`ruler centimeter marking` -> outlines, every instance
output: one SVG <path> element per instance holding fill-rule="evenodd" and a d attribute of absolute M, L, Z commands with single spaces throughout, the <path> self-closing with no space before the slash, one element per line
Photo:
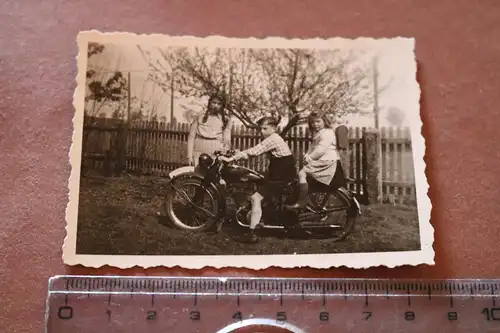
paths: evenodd
<path fill-rule="evenodd" d="M 145 329 L 151 332 L 210 332 L 203 329 L 208 325 L 214 325 L 212 332 L 230 332 L 227 327 L 236 323 L 243 325 L 254 323 L 257 317 L 263 323 L 273 319 L 283 327 L 284 322 L 294 329 L 288 332 L 330 332 L 333 327 L 339 330 L 360 326 L 360 333 L 391 325 L 399 329 L 406 324 L 414 323 L 404 329 L 409 332 L 435 329 L 441 332 L 466 332 L 472 328 L 500 332 L 500 308 L 496 308 L 500 279 L 480 280 L 400 280 L 378 279 L 311 279 L 289 278 L 244 278 L 164 277 L 58 276 L 50 280 L 47 304 L 46 333 L 64 333 L 72 331 L 89 333 L 98 332 L 102 325 L 123 325 L 121 332 Z M 400 321 L 394 319 L 395 314 L 401 312 L 403 316 Z M 417 327 L 419 323 L 426 323 L 426 327 Z M 167 316 L 170 321 L 160 321 Z M 170 330 L 162 325 L 171 325 Z M 203 320 L 203 326 L 196 325 Z M 151 323 L 157 323 L 154 329 Z M 187 311 L 187 317 L 182 316 Z"/>

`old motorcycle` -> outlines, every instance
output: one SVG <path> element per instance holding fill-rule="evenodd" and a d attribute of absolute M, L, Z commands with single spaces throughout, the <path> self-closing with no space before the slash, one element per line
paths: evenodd
<path fill-rule="evenodd" d="M 264 175 L 252 169 L 232 163 L 227 163 L 218 158 L 222 156 L 233 156 L 235 151 L 223 153 L 219 151 L 212 156 L 205 154 L 200 155 L 197 167 L 187 166 L 176 169 L 169 174 L 170 179 L 165 200 L 165 210 L 168 217 L 176 227 L 186 230 L 203 231 L 213 229 L 220 231 L 225 223 L 235 223 L 244 228 L 250 228 L 251 197 L 260 182 L 264 181 Z M 344 239 L 351 231 L 360 212 L 360 206 L 353 193 L 346 190 L 343 172 L 339 162 L 336 174 L 329 187 L 309 178 L 309 204 L 299 212 L 287 210 L 284 205 L 294 202 L 298 196 L 298 179 L 286 184 L 278 184 L 283 190 L 281 194 L 262 203 L 263 216 L 259 227 L 267 229 L 297 229 L 336 241 Z M 232 214 L 228 214 L 227 198 L 232 198 L 235 205 Z"/>

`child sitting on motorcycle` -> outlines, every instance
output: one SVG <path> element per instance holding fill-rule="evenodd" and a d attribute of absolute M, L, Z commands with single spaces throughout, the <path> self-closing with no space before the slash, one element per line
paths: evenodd
<path fill-rule="evenodd" d="M 340 158 L 337 148 L 336 135 L 326 114 L 323 115 L 313 111 L 308 118 L 308 126 L 312 133 L 312 142 L 307 152 L 304 156 L 304 166 L 299 172 L 299 198 L 298 202 L 292 205 L 287 205 L 286 208 L 291 209 L 301 209 L 306 206 L 308 197 L 308 189 L 307 176 L 311 177 L 317 181 L 326 185 L 329 185 L 335 174 L 338 162 Z"/>
<path fill-rule="evenodd" d="M 270 160 L 266 180 L 278 181 L 280 184 L 270 184 L 266 181 L 251 197 L 251 206 L 250 231 L 247 235 L 250 242 L 256 242 L 258 239 L 255 233 L 255 228 L 260 222 L 262 215 L 262 210 L 261 203 L 264 198 L 273 196 L 279 193 L 275 193 L 281 190 L 280 185 L 293 181 L 297 176 L 296 165 L 295 160 L 289 147 L 285 141 L 276 131 L 278 124 L 277 120 L 273 117 L 263 117 L 257 123 L 264 140 L 255 146 L 246 150 L 237 153 L 232 157 L 221 157 L 221 159 L 227 162 L 231 162 L 243 159 L 247 159 L 251 156 L 258 156 L 266 153 L 270 155 Z"/>

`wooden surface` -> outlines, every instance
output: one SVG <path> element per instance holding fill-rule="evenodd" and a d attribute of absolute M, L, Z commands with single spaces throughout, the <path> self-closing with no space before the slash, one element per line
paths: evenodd
<path fill-rule="evenodd" d="M 92 274 L 239 275 L 349 277 L 496 277 L 500 275 L 500 262 L 498 258 L 500 200 L 500 154 L 498 149 L 500 118 L 498 106 L 500 102 L 500 24 L 500 0 L 485 0 L 475 3 L 465 0 L 419 1 L 415 0 L 345 1 L 259 0 L 241 1 L 172 1 L 150 0 L 143 2 L 127 0 L 116 1 L 78 0 L 64 1 L 4 0 L 0 5 L 0 149 L 1 153 L 0 172 L 0 308 L 0 321 L 5 332 L 42 332 L 47 280 L 52 275 L 65 273 Z M 75 86 L 76 64 L 75 65 L 77 31 L 94 28 L 104 31 L 205 35 L 216 34 L 239 37 L 285 36 L 290 37 L 370 36 L 375 37 L 407 36 L 417 38 L 418 77 L 423 91 L 422 101 L 423 133 L 427 141 L 426 163 L 433 206 L 432 221 L 435 228 L 436 267 L 403 267 L 396 269 L 377 268 L 356 271 L 347 269 L 315 270 L 284 270 L 272 269 L 256 272 L 229 269 L 194 271 L 175 269 L 130 270 L 70 268 L 61 263 L 61 248 L 65 234 L 64 214 L 67 202 L 67 182 L 70 170 L 68 155 L 72 130 L 72 97 Z"/>

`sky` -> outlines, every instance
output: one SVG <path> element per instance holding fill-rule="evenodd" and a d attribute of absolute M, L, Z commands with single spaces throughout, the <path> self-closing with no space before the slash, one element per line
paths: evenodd
<path fill-rule="evenodd" d="M 158 116 L 165 116 L 169 122 L 171 108 L 169 92 L 165 92 L 147 79 L 149 66 L 135 44 L 105 44 L 104 52 L 91 57 L 88 62 L 88 68 L 92 68 L 97 70 L 102 69 L 110 71 L 119 70 L 123 72 L 131 71 L 131 88 L 133 96 L 142 97 L 146 100 L 150 99 L 158 104 Z M 408 83 L 416 78 L 408 76 L 408 70 L 401 70 L 408 62 L 413 60 L 413 54 L 402 53 L 394 44 L 381 43 L 377 50 L 371 47 L 369 54 L 360 61 L 372 61 L 374 52 L 378 53 L 379 86 L 383 87 L 389 84 L 386 89 L 379 95 L 380 121 L 380 126 L 391 126 L 386 117 L 388 108 L 399 108 L 404 114 L 408 108 L 407 93 Z M 343 123 L 349 126 L 365 126 L 370 127 L 374 126 L 374 116 L 357 114 L 349 116 L 343 119 Z M 178 97 L 174 101 L 174 116 L 183 123 L 184 106 L 199 108 L 185 98 Z M 409 126 L 409 121 L 411 117 L 405 116 L 401 126 Z M 104 108 L 100 110 L 108 115 L 112 112 L 110 108 Z M 142 45 L 143 48 L 148 49 L 148 45 Z"/>

